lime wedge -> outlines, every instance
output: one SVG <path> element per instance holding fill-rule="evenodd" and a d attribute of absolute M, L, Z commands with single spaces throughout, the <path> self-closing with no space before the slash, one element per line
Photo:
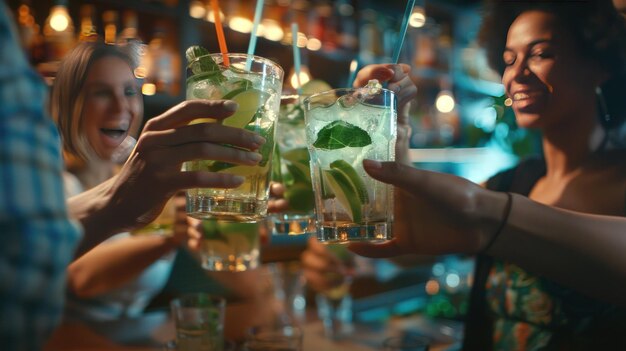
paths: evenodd
<path fill-rule="evenodd" d="M 307 212 L 312 210 L 314 206 L 314 196 L 313 191 L 310 184 L 306 184 L 298 183 L 288 188 L 285 193 L 285 199 L 288 200 L 290 209 L 291 209 L 297 212 Z"/>
<path fill-rule="evenodd" d="M 324 171 L 321 172 L 320 183 L 321 191 L 322 195 L 322 199 L 326 200 L 335 198 L 335 195 L 328 182 L 327 177 Z"/>
<path fill-rule="evenodd" d="M 252 176 L 264 171 L 265 170 L 261 167 L 255 166 L 233 166 L 235 167 L 226 168 L 222 170 L 220 170 L 221 173 L 225 173 L 242 176 L 247 178 L 248 177 Z"/>
<path fill-rule="evenodd" d="M 309 161 L 309 156 L 308 149 L 303 147 L 304 148 L 298 148 L 287 151 L 282 154 L 282 158 L 289 161 L 293 163 L 302 163 L 308 165 Z"/>
<path fill-rule="evenodd" d="M 355 189 L 347 176 L 339 170 L 334 169 L 322 170 L 326 176 L 325 179 L 327 181 L 327 185 L 333 190 L 336 199 L 348 212 L 353 222 L 358 223 L 361 221 L 362 214 L 361 203 Z"/>
<path fill-rule="evenodd" d="M 259 225 L 256 223 L 223 222 L 219 224 L 223 232 L 227 233 L 225 236 L 227 237 L 231 247 L 238 247 L 238 250 L 248 252 L 255 246 L 258 235 Z"/>
<path fill-rule="evenodd" d="M 233 100 L 239 104 L 239 108 L 234 114 L 223 121 L 223 125 L 239 128 L 242 128 L 249 124 L 259 109 L 265 104 L 268 94 L 253 88 L 241 88 L 225 95 L 224 98 Z"/>
<path fill-rule="evenodd" d="M 368 204 L 369 200 L 368 192 L 363 180 L 356 171 L 349 163 L 344 160 L 340 159 L 335 161 L 330 164 L 331 169 L 334 169 L 344 174 L 349 180 L 353 187 L 360 200 L 361 204 Z"/>

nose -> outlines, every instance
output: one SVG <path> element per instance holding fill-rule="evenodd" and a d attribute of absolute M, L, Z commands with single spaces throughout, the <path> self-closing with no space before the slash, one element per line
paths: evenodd
<path fill-rule="evenodd" d="M 121 112 L 127 109 L 128 109 L 128 102 L 126 96 L 122 94 L 117 93 L 113 95 L 112 104 L 112 110 L 115 112 Z"/>
<path fill-rule="evenodd" d="M 508 69 L 510 69 L 512 74 L 512 78 L 516 80 L 527 78 L 531 73 L 527 60 L 523 59 L 519 59 L 515 61 L 515 63 Z"/>

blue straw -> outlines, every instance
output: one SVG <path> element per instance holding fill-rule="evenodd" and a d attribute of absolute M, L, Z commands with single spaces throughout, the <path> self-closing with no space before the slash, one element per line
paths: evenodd
<path fill-rule="evenodd" d="M 257 41 L 257 33 L 259 24 L 261 20 L 264 0 L 257 0 L 254 17 L 253 28 L 252 26 L 251 36 L 249 44 L 247 53 L 248 57 L 246 61 L 246 71 L 250 71 L 252 62 L 251 57 L 254 54 Z"/>
<path fill-rule="evenodd" d="M 399 60 L 400 54 L 403 44 L 404 39 L 408 28 L 409 20 L 416 0 L 408 0 L 403 20 L 400 30 L 399 40 L 396 44 L 396 47 L 392 58 L 392 62 L 397 64 Z"/>
<path fill-rule="evenodd" d="M 294 71 L 295 71 L 298 88 L 297 87 L 298 94 L 302 94 L 302 88 L 300 80 L 301 66 L 300 51 L 297 45 L 298 33 L 298 23 L 293 22 L 291 26 L 292 32 L 292 44 L 294 60 Z"/>

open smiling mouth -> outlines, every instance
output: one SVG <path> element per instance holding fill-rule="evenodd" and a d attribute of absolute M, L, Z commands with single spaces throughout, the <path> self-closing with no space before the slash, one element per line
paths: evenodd
<path fill-rule="evenodd" d="M 120 129 L 113 129 L 101 128 L 100 131 L 104 134 L 114 139 L 117 139 L 122 137 L 126 135 L 127 131 L 128 130 Z"/>

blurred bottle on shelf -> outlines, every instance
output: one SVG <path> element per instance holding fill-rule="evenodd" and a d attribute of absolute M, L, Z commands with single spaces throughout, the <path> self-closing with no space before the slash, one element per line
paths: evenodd
<path fill-rule="evenodd" d="M 377 14 L 374 10 L 366 9 L 361 12 L 359 38 L 359 57 L 364 64 L 368 64 L 376 62 L 376 58 L 382 53 L 380 32 L 377 23 Z"/>
<path fill-rule="evenodd" d="M 142 42 L 139 36 L 138 31 L 138 18 L 136 12 L 131 10 L 125 10 L 122 15 L 122 21 L 123 27 L 117 39 L 118 44 L 124 44 L 135 41 Z"/>
<path fill-rule="evenodd" d="M 437 43 L 440 29 L 439 29 L 438 25 L 432 25 L 430 26 L 426 26 L 419 28 L 418 35 L 416 41 L 415 53 L 414 56 L 415 60 L 414 62 L 417 67 L 424 68 L 436 68 L 438 59 L 437 52 Z"/>
<path fill-rule="evenodd" d="M 55 0 L 55 1 L 45 22 L 43 29 L 45 52 L 46 61 L 50 61 L 54 62 L 59 61 L 64 57 L 66 53 L 70 51 L 74 45 L 75 41 L 74 25 L 68 12 L 66 0 Z"/>
<path fill-rule="evenodd" d="M 134 50 L 131 54 L 137 65 L 134 71 L 135 77 L 142 79 L 146 77 L 147 71 L 146 64 L 147 46 L 139 35 L 138 24 L 138 17 L 136 12 L 131 10 L 125 10 L 122 15 L 122 22 L 123 26 L 117 38 L 117 44 L 121 46 L 132 45 Z"/>
<path fill-rule="evenodd" d="M 337 19 L 337 36 L 338 46 L 343 49 L 350 50 L 355 50 L 358 45 L 358 41 L 357 34 L 358 32 L 356 20 L 354 14 L 354 7 L 351 0 L 340 0 L 335 2 L 334 7 L 334 14 Z"/>
<path fill-rule="evenodd" d="M 151 95 L 155 93 L 166 93 L 173 96 L 178 95 L 180 88 L 180 68 L 181 63 L 179 55 L 168 34 L 167 27 L 162 23 L 157 23 L 154 30 L 154 34 L 148 45 L 146 54 L 144 57 L 145 76 L 144 87 L 141 88 L 145 95 Z"/>
<path fill-rule="evenodd" d="M 118 25 L 117 24 L 118 19 L 118 15 L 116 11 L 110 10 L 106 10 L 108 11 L 104 11 L 102 16 L 104 28 L 104 42 L 108 44 L 115 44 L 116 42 Z"/>
<path fill-rule="evenodd" d="M 33 63 L 41 62 L 44 58 L 45 53 L 43 45 L 43 38 L 41 34 L 40 27 L 35 21 L 35 16 L 31 6 L 31 0 L 22 0 L 17 10 L 17 16 L 16 14 L 19 35 L 22 48 L 32 64 Z"/>
<path fill-rule="evenodd" d="M 98 40 L 97 29 L 95 23 L 95 17 L 96 11 L 94 5 L 89 4 L 85 4 L 80 7 L 80 30 L 78 40 L 82 42 L 85 41 L 93 42 Z"/>

